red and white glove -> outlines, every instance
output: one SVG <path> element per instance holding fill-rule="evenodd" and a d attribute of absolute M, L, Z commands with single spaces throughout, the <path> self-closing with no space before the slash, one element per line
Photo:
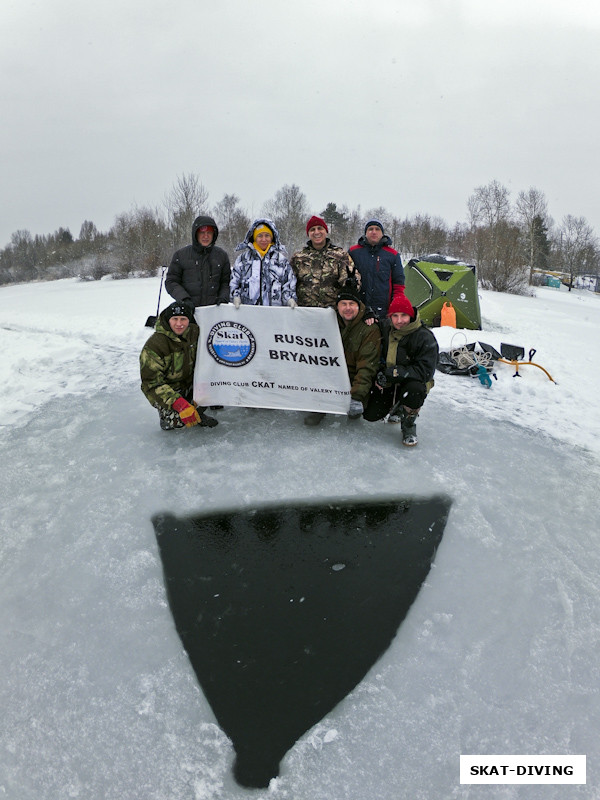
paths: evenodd
<path fill-rule="evenodd" d="M 178 413 L 182 422 L 189 427 L 196 425 L 200 422 L 200 417 L 195 407 L 189 403 L 182 397 L 180 397 L 172 404 L 172 408 Z"/>

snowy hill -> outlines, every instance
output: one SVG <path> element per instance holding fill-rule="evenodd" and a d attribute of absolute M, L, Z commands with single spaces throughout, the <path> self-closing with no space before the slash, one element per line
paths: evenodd
<path fill-rule="evenodd" d="M 480 798 L 594 798 L 599 796 L 600 717 L 598 652 L 600 644 L 598 480 L 600 476 L 600 422 L 595 348 L 600 328 L 600 296 L 540 288 L 535 299 L 480 292 L 484 331 L 436 330 L 442 349 L 479 339 L 499 349 L 501 342 L 537 349 L 534 360 L 550 372 L 556 385 L 538 368 L 499 366 L 490 390 L 474 379 L 436 374 L 436 384 L 419 419 L 419 447 L 402 449 L 396 427 L 330 418 L 319 429 L 306 429 L 300 413 L 239 409 L 220 410 L 216 429 L 160 432 L 155 412 L 140 393 L 137 356 L 150 331 L 142 326 L 155 309 L 158 279 L 89 283 L 67 282 L 1 287 L 0 445 L 5 466 L 1 476 L 0 687 L 0 796 L 16 800 L 49 800 L 78 797 L 88 800 L 238 800 L 247 796 L 293 800 Z M 430 576 L 390 648 L 354 692 L 293 747 L 269 789 L 250 792 L 236 785 L 231 776 L 232 750 L 198 687 L 168 610 L 151 517 L 162 510 L 181 514 L 288 499 L 432 495 L 450 494 L 454 505 Z M 460 753 L 587 754 L 587 786 L 460 786 L 458 774 Z"/>

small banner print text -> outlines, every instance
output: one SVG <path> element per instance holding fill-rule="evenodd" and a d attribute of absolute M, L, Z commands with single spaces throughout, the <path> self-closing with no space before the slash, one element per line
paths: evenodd
<path fill-rule="evenodd" d="M 586 755 L 460 755 L 460 784 L 586 784 Z"/>

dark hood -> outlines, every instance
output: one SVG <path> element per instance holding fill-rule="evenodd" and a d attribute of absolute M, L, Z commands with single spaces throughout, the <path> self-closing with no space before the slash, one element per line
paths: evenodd
<path fill-rule="evenodd" d="M 197 248 L 201 249 L 203 251 L 210 249 L 216 243 L 219 233 L 218 227 L 215 221 L 212 217 L 204 215 L 199 215 L 194 221 L 192 228 L 192 245 Z M 198 242 L 196 238 L 197 231 L 200 227 L 205 225 L 214 227 L 215 231 L 211 245 L 207 248 L 202 247 Z"/>

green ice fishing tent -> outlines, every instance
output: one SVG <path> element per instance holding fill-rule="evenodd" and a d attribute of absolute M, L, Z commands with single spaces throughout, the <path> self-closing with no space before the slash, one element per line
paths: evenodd
<path fill-rule="evenodd" d="M 437 254 L 418 259 L 412 258 L 405 267 L 405 290 L 407 296 L 420 313 L 421 320 L 430 327 L 440 327 L 441 311 L 444 303 L 451 302 L 456 314 L 456 328 L 481 330 L 481 320 L 475 267 Z"/>

